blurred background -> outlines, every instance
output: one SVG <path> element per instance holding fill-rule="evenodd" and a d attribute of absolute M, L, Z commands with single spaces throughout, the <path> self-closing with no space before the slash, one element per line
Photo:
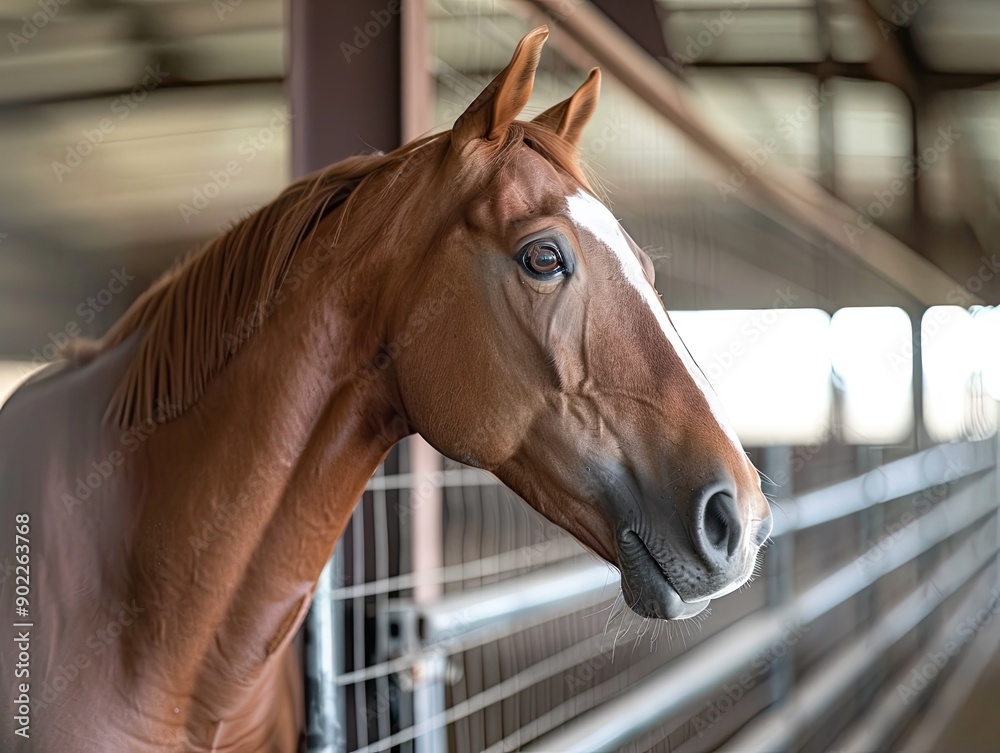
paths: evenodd
<path fill-rule="evenodd" d="M 1000 371 L 1000 214 L 1000 4 L 988 0 L 358 0 L 0 0 L 0 398 L 75 337 L 98 337 L 165 268 L 273 199 L 292 178 L 359 151 L 387 150 L 423 133 L 446 129 L 508 60 L 519 37 L 543 21 L 551 28 L 527 117 L 571 94 L 595 64 L 605 73 L 601 100 L 582 147 L 622 224 L 655 261 L 658 287 L 682 335 L 718 391 L 774 498 L 777 530 L 752 587 L 715 603 L 699 621 L 652 626 L 619 609 L 617 575 L 484 473 L 444 460 L 416 439 L 399 445 L 372 481 L 325 575 L 307 628 L 310 750 L 951 751 L 997 751 L 998 622 L 996 434 Z"/>

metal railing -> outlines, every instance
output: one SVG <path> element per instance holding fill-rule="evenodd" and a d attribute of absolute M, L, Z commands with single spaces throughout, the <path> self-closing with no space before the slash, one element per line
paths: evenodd
<path fill-rule="evenodd" d="M 901 704 L 896 686 L 975 614 L 995 607 L 998 597 L 995 560 L 998 538 L 994 440 L 941 446 L 883 465 L 855 478 L 781 502 L 775 533 L 775 548 L 803 533 L 917 496 L 925 510 L 884 531 L 879 540 L 806 587 L 774 598 L 633 682 L 621 678 L 633 674 L 634 664 L 627 659 L 610 676 L 560 700 L 547 698 L 534 717 L 490 745 L 489 750 L 584 751 L 591 753 L 634 745 L 645 735 L 668 736 L 690 719 L 692 707 L 738 677 L 751 662 L 782 644 L 789 631 L 804 631 L 907 566 L 918 562 L 925 570 L 911 589 L 879 600 L 857 632 L 835 643 L 795 677 L 795 664 L 770 666 L 775 679 L 782 668 L 787 676 L 764 705 L 721 749 L 745 751 L 791 750 L 900 640 L 923 629 L 924 639 L 902 667 L 887 666 L 881 688 L 870 708 L 837 736 L 839 750 L 867 751 L 895 737 L 916 704 Z M 375 738 L 356 742 L 352 750 L 457 750 L 454 726 L 518 698 L 530 689 L 579 671 L 604 655 L 609 643 L 603 634 L 587 634 L 581 641 L 555 631 L 548 656 L 516 666 L 510 673 L 459 700 L 448 697 L 462 657 L 558 624 L 569 624 L 618 595 L 618 573 L 566 540 L 557 540 L 538 569 L 487 585 L 444 594 L 434 602 L 419 605 L 398 597 L 388 601 L 392 656 L 346 673 L 341 665 L 335 685 L 354 694 L 355 724 L 367 683 L 405 676 L 393 686 L 405 689 L 390 703 L 376 708 L 386 719 Z M 329 588 L 330 603 L 388 593 L 386 588 L 373 584 Z M 973 650 L 981 654 L 998 640 L 985 630 Z M 961 603 L 933 625 L 941 605 L 957 595 Z M 348 719 L 343 695 L 336 719 Z M 927 683 L 915 695 L 930 692 L 935 684 Z M 373 479 L 373 486 L 388 487 L 386 479 Z M 794 589 L 794 579 L 785 578 L 784 589 Z"/>
<path fill-rule="evenodd" d="M 592 713 L 529 745 L 525 750 L 595 752 L 619 748 L 730 680 L 762 652 L 777 641 L 788 626 L 808 625 L 898 568 L 979 523 L 980 527 L 965 545 L 935 569 L 931 575 L 865 632 L 799 679 L 790 695 L 774 710 L 757 717 L 724 751 L 778 751 L 791 747 L 795 734 L 828 709 L 885 649 L 916 626 L 950 595 L 978 574 L 983 586 L 992 586 L 991 599 L 996 603 L 996 569 L 983 569 L 995 559 L 997 539 L 995 480 L 992 475 L 939 503 L 895 533 L 890 549 L 879 545 L 800 594 L 786 607 L 758 611 L 727 628 Z M 786 507 L 774 536 L 786 536 L 881 504 L 979 474 L 996 466 L 993 441 L 937 447 L 876 469 L 860 477 L 802 496 Z M 985 602 L 978 590 L 965 604 L 969 610 L 982 608 Z"/>

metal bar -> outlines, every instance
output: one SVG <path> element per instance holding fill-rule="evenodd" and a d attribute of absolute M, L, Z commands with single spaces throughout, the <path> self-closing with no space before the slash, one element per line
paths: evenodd
<path fill-rule="evenodd" d="M 930 614 L 996 556 L 996 544 L 980 552 L 976 546 L 964 546 L 935 569 L 927 580 L 878 620 L 875 625 L 852 640 L 843 648 L 830 654 L 799 683 L 789 700 L 759 715 L 721 748 L 719 753 L 761 753 L 791 748 L 796 744 L 798 736 L 835 704 L 864 672 L 866 668 L 905 635 L 923 622 Z M 984 531 L 980 531 L 976 538 L 982 540 Z"/>
<path fill-rule="evenodd" d="M 798 497 L 795 501 L 783 506 L 785 514 L 776 516 L 774 536 L 782 535 L 791 530 L 802 530 L 854 514 L 871 506 L 879 504 L 962 478 L 993 467 L 996 461 L 993 455 L 991 440 L 941 445 L 887 464 L 860 476 Z"/>
<path fill-rule="evenodd" d="M 882 691 L 871 706 L 871 711 L 845 733 L 832 748 L 840 753 L 866 753 L 887 749 L 893 737 L 919 708 L 918 699 L 924 690 L 933 686 L 927 681 L 921 690 L 911 686 L 912 696 L 902 697 L 900 690 L 915 675 L 919 676 L 931 654 L 952 658 L 956 635 L 964 623 L 975 622 L 974 614 L 986 604 L 987 609 L 994 609 L 1000 595 L 995 586 L 996 565 L 980 574 L 979 583 L 921 651 L 883 687 Z M 960 673 L 963 656 L 956 671 Z M 935 673 L 943 669 L 935 664 Z M 973 653 L 971 648 L 964 654 Z"/>
<path fill-rule="evenodd" d="M 418 635 L 425 646 L 443 644 L 454 648 L 478 640 L 500 625 L 524 621 L 541 622 L 592 605 L 609 587 L 618 588 L 619 574 L 606 564 L 591 560 L 559 564 L 471 591 L 448 596 L 436 603 L 423 606 L 418 615 Z"/>
<path fill-rule="evenodd" d="M 961 708 L 974 689 L 980 677 L 997 659 L 1000 648 L 1000 621 L 995 620 L 977 637 L 936 696 L 935 703 L 929 708 L 924 710 L 919 720 L 911 731 L 905 744 L 894 749 L 900 753 L 938 753 L 946 748 L 939 747 L 940 739 L 951 720 Z"/>
<path fill-rule="evenodd" d="M 342 554 L 339 545 L 320 576 L 309 615 L 309 628 L 305 634 L 305 648 L 304 657 L 306 681 L 306 694 L 307 750 L 313 753 L 338 753 L 346 748 L 345 732 L 339 710 L 340 700 L 335 679 L 343 669 L 341 644 L 343 639 L 342 621 L 337 619 L 336 603 L 330 598 L 335 574 L 342 571 L 340 564 Z"/>
<path fill-rule="evenodd" d="M 354 581 L 366 581 L 365 504 L 363 498 L 355 508 L 351 518 L 352 549 L 353 559 L 351 567 L 351 575 Z M 352 667 L 356 668 L 359 662 L 365 662 L 367 654 L 366 607 L 366 598 L 360 597 L 353 600 L 351 611 L 353 639 L 352 646 Z M 354 685 L 355 731 L 359 745 L 366 745 L 368 741 L 368 697 L 365 682 Z"/>
<path fill-rule="evenodd" d="M 795 593 L 794 572 L 795 540 L 793 536 L 783 536 L 771 541 L 764 562 L 766 577 L 767 603 L 770 608 L 781 608 L 793 601 Z M 794 491 L 794 470 L 791 462 L 792 448 L 785 446 L 764 448 L 762 462 L 765 480 L 762 485 L 764 491 L 780 502 L 775 508 L 782 509 L 791 502 Z M 789 693 L 794 683 L 795 665 L 794 652 L 788 652 L 776 661 L 772 667 L 768 683 L 772 702 L 776 702 Z"/>
<path fill-rule="evenodd" d="M 877 544 L 885 529 L 885 505 L 874 505 L 860 512 L 856 517 L 858 528 L 858 551 L 863 552 Z M 873 662 L 865 676 L 859 682 L 859 690 L 854 699 L 856 713 L 861 714 L 884 681 L 886 672 L 884 662 Z M 879 617 L 880 598 L 875 588 L 867 590 L 857 598 L 858 611 L 855 622 L 858 628 L 871 627 Z M 882 447 L 861 445 L 855 447 L 856 468 L 860 472 L 870 472 L 884 463 Z M 782 539 L 794 540 L 794 536 L 787 536 Z"/>
<path fill-rule="evenodd" d="M 421 645 L 442 648 L 451 652 L 495 637 L 496 630 L 513 631 L 528 623 L 536 624 L 591 605 L 611 588 L 617 587 L 618 576 L 605 565 L 591 561 L 566 563 L 470 592 L 460 593 L 424 607 L 412 616 L 418 621 Z M 891 551 L 865 558 L 865 566 L 849 564 L 800 597 L 787 608 L 752 615 L 692 652 L 709 651 L 714 665 L 719 663 L 719 645 L 725 645 L 730 659 L 718 675 L 717 682 L 727 679 L 735 668 L 779 637 L 791 620 L 810 621 L 859 592 L 886 573 L 921 554 L 986 514 L 973 495 L 965 493 L 937 506 L 918 521 L 927 535 L 921 536 L 915 522 L 901 531 Z M 994 462 L 992 442 L 944 446 L 890 464 L 849 482 L 800 497 L 795 505 L 807 510 L 835 507 L 821 517 L 798 510 L 791 516 L 798 527 L 808 527 L 990 467 Z M 691 682 L 681 674 L 671 682 L 675 694 L 653 692 L 652 698 L 674 697 L 678 703 L 690 703 L 693 676 L 704 673 L 704 662 L 694 657 L 691 661 Z M 861 503 L 850 500 L 850 494 L 862 496 Z M 758 636 L 749 644 L 739 636 Z"/>
<path fill-rule="evenodd" d="M 292 172 L 297 178 L 357 153 L 370 151 L 373 146 L 388 151 L 401 143 L 400 88 L 400 27 L 384 0 L 357 0 L 348 4 L 322 0 L 290 0 L 290 67 L 288 80 L 292 123 Z M 331 597 L 334 588 L 343 585 L 344 565 L 340 544 L 325 577 L 321 578 L 304 628 L 307 644 L 315 649 L 306 655 L 308 750 L 337 753 L 346 749 L 346 689 L 339 688 L 335 678 L 344 670 L 345 633 L 343 619 L 344 603 Z M 337 41 L 353 42 L 356 27 L 372 20 L 373 12 L 384 28 L 361 48 L 347 54 Z M 365 687 L 356 692 L 358 734 L 366 736 Z M 356 635 L 355 646 L 363 650 L 364 598 L 356 601 Z M 354 576 L 364 577 L 364 555 Z M 350 108 L 342 107 L 342 102 L 354 102 Z M 364 546 L 361 537 L 353 543 Z"/>
<path fill-rule="evenodd" d="M 431 603 L 439 599 L 443 591 L 441 583 L 426 575 L 440 571 L 444 566 L 442 501 L 441 486 L 438 482 L 441 475 L 441 456 L 418 434 L 409 439 L 410 468 L 414 483 L 411 488 L 407 508 L 410 519 L 413 557 L 412 570 L 414 581 L 413 599 L 417 604 Z"/>
<path fill-rule="evenodd" d="M 993 500 L 982 500 L 966 493 L 944 502 L 902 529 L 889 551 L 874 548 L 864 557 L 865 565 L 855 562 L 842 567 L 799 596 L 785 609 L 757 612 L 721 631 L 594 711 L 524 749 L 536 751 L 577 751 L 581 753 L 617 749 L 728 680 L 759 653 L 780 639 L 784 630 L 811 622 L 870 586 L 885 575 L 975 523 L 995 509 Z M 918 528 L 919 521 L 925 521 L 926 529 Z"/>
<path fill-rule="evenodd" d="M 481 470 L 468 468 L 459 470 L 432 471 L 431 475 L 434 484 L 440 487 L 497 486 L 501 484 L 493 475 Z M 412 489 L 421 481 L 419 476 L 413 473 L 402 473 L 389 475 L 372 477 L 365 488 L 370 491 Z"/>
<path fill-rule="evenodd" d="M 374 548 L 375 580 L 380 581 L 390 576 L 390 551 L 387 500 L 385 491 L 378 491 L 372 493 L 373 529 L 369 539 Z M 383 661 L 389 659 L 391 642 L 390 627 L 391 617 L 388 609 L 389 595 L 384 593 L 375 596 L 374 629 L 375 661 Z M 375 685 L 375 706 L 371 711 L 375 716 L 379 740 L 391 734 L 391 704 L 383 702 L 390 697 L 389 677 L 377 678 Z M 380 466 L 379 473 L 384 473 L 384 466 Z"/>
<path fill-rule="evenodd" d="M 891 284 L 925 305 L 944 304 L 960 286 L 954 279 L 891 235 L 873 224 L 862 233 L 847 235 L 845 227 L 857 227 L 858 212 L 831 196 L 810 179 L 794 171 L 780 167 L 771 159 L 752 175 L 745 175 L 744 190 L 734 191 L 736 197 L 773 216 L 787 227 L 814 242 L 823 241 L 853 260 L 870 268 Z M 692 100 L 681 83 L 606 16 L 585 2 L 568 4 L 561 0 L 528 0 L 631 91 L 672 123 L 717 165 L 728 170 L 730 165 L 738 164 L 746 157 L 748 142 L 746 138 L 739 142 L 717 123 L 709 120 Z"/>
<path fill-rule="evenodd" d="M 429 69 L 430 49 L 427 0 L 406 0 L 400 7 L 401 36 L 400 40 L 401 80 L 401 134 L 404 143 L 419 137 L 432 127 L 432 113 L 434 97 L 432 76 Z"/>
<path fill-rule="evenodd" d="M 620 575 L 605 564 L 589 559 L 562 563 L 482 588 L 446 596 L 440 601 L 417 608 L 418 633 L 423 646 L 446 642 L 458 645 L 474 643 L 502 625 L 506 628 L 528 620 L 537 623 L 592 605 L 609 588 L 617 587 Z M 888 501 L 973 474 L 993 466 L 995 460 L 993 442 L 985 441 L 940 446 L 894 462 L 849 481 L 798 497 L 796 501 L 782 505 L 787 515 L 778 533 L 783 534 L 821 524 Z M 936 535 L 942 505 L 926 514 L 928 528 Z"/>
<path fill-rule="evenodd" d="M 512 571 L 578 557 L 586 552 L 575 539 L 565 537 L 548 542 L 543 556 L 539 556 L 539 548 L 537 544 L 522 547 L 461 564 L 445 566 L 437 570 L 391 577 L 379 582 L 371 582 L 337 588 L 332 593 L 332 598 L 339 600 L 349 599 L 361 595 L 371 596 L 378 594 L 411 589 L 426 583 L 446 584 L 507 573 Z"/>
<path fill-rule="evenodd" d="M 421 659 L 414 667 L 414 689 L 413 693 L 414 723 L 409 729 L 395 735 L 383 737 L 377 746 L 371 746 L 371 750 L 388 750 L 397 745 L 413 740 L 416 753 L 444 753 L 447 749 L 446 724 L 443 720 L 446 709 L 445 689 L 444 685 L 448 660 L 446 655 L 432 653 L 423 655 Z"/>
<path fill-rule="evenodd" d="M 436 715 L 429 716 L 421 723 L 394 734 L 391 738 L 378 741 L 354 753 L 373 753 L 390 749 L 426 735 L 436 734 L 451 724 L 470 716 L 506 699 L 515 696 L 526 688 L 535 685 L 569 670 L 594 656 L 605 639 L 603 635 L 589 638 L 577 643 L 458 703 L 447 709 L 442 705 Z M 442 655 L 431 653 L 423 656 L 420 663 L 441 661 L 440 667 L 444 668 L 446 664 Z"/>

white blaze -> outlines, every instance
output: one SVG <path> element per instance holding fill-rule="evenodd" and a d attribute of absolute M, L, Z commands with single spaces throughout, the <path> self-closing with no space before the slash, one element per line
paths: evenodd
<path fill-rule="evenodd" d="M 588 193 L 581 190 L 567 198 L 570 216 L 575 223 L 587 230 L 614 252 L 625 277 L 652 311 L 666 339 L 680 358 L 691 376 L 703 393 L 717 421 L 740 453 L 744 453 L 740 441 L 728 422 L 721 402 L 701 370 L 694 361 L 668 317 L 662 302 L 657 293 L 645 275 L 641 263 L 629 245 L 618 221 L 607 207 Z"/>

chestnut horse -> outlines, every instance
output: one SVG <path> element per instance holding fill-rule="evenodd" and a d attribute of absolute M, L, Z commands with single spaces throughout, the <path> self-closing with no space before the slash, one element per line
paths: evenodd
<path fill-rule="evenodd" d="M 511 61 L 447 132 L 418 140 L 391 153 L 351 158 L 295 183 L 278 198 L 162 278 L 135 303 L 103 340 L 50 366 L 17 391 L 0 414 L 3 564 L 20 566 L 0 587 L 4 614 L 0 655 L 2 749 L 65 752 L 293 751 L 303 728 L 302 676 L 290 643 L 308 610 L 315 584 L 369 478 L 395 442 L 417 431 L 444 455 L 488 471 L 621 572 L 625 601 L 639 616 L 688 618 L 747 580 L 772 523 L 758 476 L 720 412 L 716 398 L 673 327 L 653 286 L 653 266 L 593 191 L 581 169 L 578 146 L 598 99 L 598 70 L 569 98 L 528 122 L 514 120 L 528 100 L 546 31 L 543 26 L 521 40 Z"/>

